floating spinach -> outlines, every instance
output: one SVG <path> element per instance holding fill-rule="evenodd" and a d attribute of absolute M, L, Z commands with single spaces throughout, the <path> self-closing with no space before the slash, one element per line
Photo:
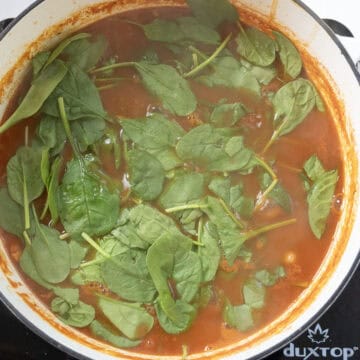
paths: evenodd
<path fill-rule="evenodd" d="M 119 195 L 116 193 L 111 193 L 95 174 L 88 170 L 83 160 L 75 158 L 68 163 L 66 172 L 58 189 L 58 210 L 61 221 L 67 232 L 76 236 L 80 236 L 81 232 L 86 232 L 91 235 L 103 235 L 112 230 L 116 225 L 119 213 Z"/>
<path fill-rule="evenodd" d="M 98 321 L 94 320 L 90 325 L 90 328 L 94 335 L 95 335 L 107 341 L 112 344 L 121 348 L 129 348 L 138 346 L 141 342 L 142 341 L 136 341 L 128 339 L 125 337 L 118 335 L 114 334 Z"/>
<path fill-rule="evenodd" d="M 239 17 L 236 9 L 229 1 L 225 0 L 186 0 L 191 9 L 195 17 L 202 23 L 209 27 L 213 28 L 217 27 L 225 21 L 232 22 L 237 22 Z"/>
<path fill-rule="evenodd" d="M 228 325 L 237 329 L 243 332 L 250 330 L 254 326 L 254 322 L 252 314 L 252 310 L 249 305 L 245 304 L 234 306 L 228 301 L 227 301 L 223 311 L 223 316 L 225 321 Z"/>
<path fill-rule="evenodd" d="M 146 151 L 136 150 L 132 150 L 127 153 L 128 163 L 129 178 L 131 186 L 131 190 L 135 195 L 144 200 L 148 201 L 156 199 L 162 191 L 165 177 L 165 172 L 160 162 L 153 156 Z"/>
<path fill-rule="evenodd" d="M 305 162 L 304 169 L 305 174 L 309 180 L 307 192 L 308 216 L 311 229 L 315 236 L 319 239 L 321 238 L 325 230 L 328 217 L 330 213 L 331 207 L 336 186 L 338 179 L 338 174 L 337 170 L 326 171 L 318 158 L 314 155 Z"/>
<path fill-rule="evenodd" d="M 276 39 L 277 44 L 279 48 L 279 53 L 280 59 L 284 67 L 285 73 L 289 75 L 293 79 L 297 78 L 300 74 L 302 69 L 302 60 L 300 55 L 298 51 L 291 41 L 279 32 L 273 32 Z"/>
<path fill-rule="evenodd" d="M 143 338 L 152 328 L 154 324 L 154 319 L 139 303 L 129 303 L 108 298 L 101 296 L 98 301 L 99 307 L 108 319 L 128 338 L 132 340 L 137 340 Z"/>
<path fill-rule="evenodd" d="M 256 272 L 255 275 L 255 279 L 263 284 L 263 285 L 268 286 L 273 286 L 279 279 L 285 277 L 286 275 L 285 270 L 282 266 L 278 266 L 280 267 L 277 267 L 271 272 L 267 270 L 261 270 Z"/>
<path fill-rule="evenodd" d="M 239 24 L 240 30 L 239 34 L 236 40 L 238 45 L 237 49 L 238 53 L 248 61 L 253 64 L 259 66 L 268 66 L 272 64 L 275 60 L 276 54 L 276 44 L 274 40 L 273 40 L 263 32 L 255 28 L 250 27 L 245 29 Z"/>
<path fill-rule="evenodd" d="M 229 126 L 229 127 L 233 126 L 239 122 L 241 118 L 245 116 L 248 112 L 247 108 L 241 103 L 232 103 L 230 104 L 219 104 L 215 106 L 211 114 L 210 119 L 211 124 L 217 127 L 225 127 Z"/>
<path fill-rule="evenodd" d="M 39 74 L 33 82 L 30 88 L 16 110 L 0 127 L 0 134 L 4 133 L 8 129 L 19 122 L 36 114 L 51 95 L 57 87 L 59 83 L 61 83 L 66 76 L 68 70 L 64 63 L 60 60 L 56 60 Z"/>

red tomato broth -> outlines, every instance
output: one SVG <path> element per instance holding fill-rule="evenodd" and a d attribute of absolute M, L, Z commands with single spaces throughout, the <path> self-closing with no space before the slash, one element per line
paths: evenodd
<path fill-rule="evenodd" d="M 255 312 L 256 328 L 245 333 L 241 333 L 224 325 L 222 315 L 221 300 L 217 299 L 206 308 L 200 310 L 193 325 L 186 333 L 174 336 L 167 333 L 156 323 L 153 329 L 134 350 L 145 354 L 171 355 L 182 354 L 182 345 L 186 344 L 191 354 L 222 347 L 245 338 L 270 323 L 284 312 L 297 298 L 303 289 L 295 284 L 303 282 L 311 282 L 327 252 L 340 214 L 333 211 L 329 218 L 326 231 L 321 240 L 317 240 L 310 230 L 306 210 L 306 195 L 299 174 L 304 163 L 315 152 L 323 162 L 326 169 L 338 168 L 340 175 L 344 171 L 337 132 L 329 114 L 313 111 L 304 123 L 286 137 L 280 138 L 263 157 L 268 160 L 276 159 L 279 165 L 274 166 L 283 186 L 291 193 L 293 215 L 297 220 L 296 224 L 267 233 L 263 248 L 256 249 L 256 240 L 250 240 L 248 246 L 254 253 L 255 265 L 256 269 L 271 268 L 283 264 L 288 276 L 267 290 L 265 309 Z M 259 127 L 249 115 L 243 126 L 248 129 L 245 143 L 259 153 L 271 136 L 272 126 L 266 115 L 268 108 L 257 105 L 255 99 L 245 91 L 236 91 L 220 88 L 211 89 L 192 81 L 191 85 L 197 97 L 214 103 L 225 97 L 230 101 L 239 101 L 253 106 L 258 116 Z M 94 34 L 103 33 L 109 41 L 110 55 L 116 54 L 120 62 L 140 57 L 149 46 L 149 42 L 141 30 L 112 16 L 83 30 Z M 148 93 L 140 82 L 136 82 L 124 80 L 115 88 L 101 92 L 104 106 L 111 115 L 131 118 L 144 117 L 150 108 L 159 106 L 159 101 Z M 5 167 L 7 162 L 23 142 L 24 124 L 20 124 L 0 137 L 0 150 L 3 155 L 0 164 L 1 186 L 5 184 Z M 229 298 L 235 304 L 242 304 L 241 286 L 253 271 L 240 264 L 239 271 L 230 282 L 222 272 L 218 273 L 215 283 Z M 135 10 L 119 17 L 142 23 L 148 22 L 156 17 L 172 18 L 187 12 L 183 9 Z M 24 276 L 24 280 L 45 304 L 49 305 L 51 301 L 48 292 Z M 268 222 L 270 208 L 253 216 L 252 223 L 255 228 L 264 225 Z M 244 180 L 247 194 L 256 194 L 259 190 L 255 180 L 257 175 L 249 175 Z M 81 300 L 96 306 L 96 296 L 90 292 L 88 286 L 81 289 Z M 125 169 L 121 168 L 120 173 L 115 171 L 112 165 L 105 161 L 104 166 L 109 174 L 122 179 Z M 194 126 L 193 119 L 190 115 L 188 118 L 176 118 L 187 131 Z M 133 69 L 121 69 L 116 72 L 120 77 L 138 78 Z M 289 250 L 296 254 L 295 264 L 285 264 L 284 257 Z M 9 235 L 7 247 L 9 253 L 12 245 L 22 246 L 20 241 Z M 172 57 L 159 45 L 160 58 L 165 62 Z M 97 317 L 111 329 L 113 325 L 97 310 Z M 280 221 L 290 216 L 281 210 L 274 219 Z M 341 177 L 335 193 L 342 193 L 343 184 Z M 31 134 L 34 130 L 36 119 L 29 124 Z M 91 336 L 90 329 L 83 329 L 82 332 Z M 71 286 L 71 282 L 67 280 L 62 284 Z M 8 110 L 8 115 L 14 107 L 13 103 Z M 108 291 L 103 287 L 102 291 L 109 295 Z"/>

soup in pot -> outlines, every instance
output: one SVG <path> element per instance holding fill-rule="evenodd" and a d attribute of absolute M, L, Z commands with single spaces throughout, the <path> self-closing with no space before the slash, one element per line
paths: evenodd
<path fill-rule="evenodd" d="M 7 250 L 28 285 L 60 320 L 86 334 L 116 346 L 147 354 L 181 356 L 220 348 L 250 336 L 279 317 L 309 285 L 327 253 L 340 215 L 343 186 L 343 162 L 335 126 L 319 92 L 307 75 L 306 66 L 296 46 L 283 34 L 267 27 L 259 29 L 239 20 L 238 11 L 226 0 L 209 1 L 187 0 L 189 7 L 166 7 L 135 10 L 101 20 L 66 39 L 53 49 L 36 54 L 32 60 L 32 72 L 18 90 L 0 126 L 0 227 Z"/>

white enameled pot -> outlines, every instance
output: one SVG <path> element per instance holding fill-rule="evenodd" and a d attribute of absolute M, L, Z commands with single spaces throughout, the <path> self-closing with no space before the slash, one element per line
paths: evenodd
<path fill-rule="evenodd" d="M 358 147 L 360 140 L 360 87 L 355 68 L 339 41 L 305 5 L 296 0 L 231 0 L 242 13 L 252 12 L 263 21 L 285 32 L 298 46 L 307 60 L 307 71 L 320 90 L 331 111 L 339 133 L 344 158 L 346 163 L 342 213 L 331 247 L 313 282 L 280 318 L 247 339 L 223 349 L 191 355 L 188 359 L 259 359 L 278 349 L 300 333 L 319 317 L 337 297 L 350 278 L 359 261 L 360 251 L 360 242 L 357 236 L 360 232 L 360 219 L 358 209 L 359 188 Z M 50 46 L 85 25 L 112 14 L 135 8 L 171 5 L 184 6 L 185 0 L 65 0 L 39 0 L 18 17 L 0 38 L 0 120 L 4 112 L 14 90 L 28 68 L 29 59 L 35 52 Z M 0 297 L 15 315 L 35 332 L 62 350 L 82 359 L 172 359 L 172 357 L 146 356 L 115 348 L 90 338 L 63 324 L 33 295 L 22 281 L 0 241 Z"/>

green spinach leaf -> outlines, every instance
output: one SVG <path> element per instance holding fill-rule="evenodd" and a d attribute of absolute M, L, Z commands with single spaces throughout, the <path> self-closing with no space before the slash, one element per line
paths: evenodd
<path fill-rule="evenodd" d="M 268 36 L 263 32 L 255 28 L 250 27 L 245 29 L 240 26 L 240 32 L 236 40 L 238 45 L 237 49 L 238 53 L 248 61 L 253 64 L 259 66 L 268 66 L 272 64 L 275 60 L 276 54 L 276 45 L 275 41 Z"/>
<path fill-rule="evenodd" d="M 248 112 L 247 108 L 241 103 L 233 103 L 231 104 L 220 104 L 215 106 L 212 112 L 210 117 L 210 121 L 213 126 L 220 127 L 230 127 L 236 125 L 242 117 L 244 117 Z"/>
<path fill-rule="evenodd" d="M 87 118 L 106 119 L 107 115 L 103 107 L 99 93 L 96 87 L 87 74 L 76 65 L 69 65 L 69 69 L 66 75 L 45 102 L 42 108 L 44 113 L 54 117 L 59 117 L 58 98 L 63 98 L 65 103 L 65 108 L 68 120 L 72 121 L 83 118 Z"/>
<path fill-rule="evenodd" d="M 311 181 L 311 185 L 307 193 L 308 215 L 310 226 L 315 236 L 319 239 L 321 238 L 325 230 L 327 220 L 329 216 L 335 190 L 338 179 L 338 174 L 337 170 L 326 171 L 323 167 L 319 159 L 315 156 L 312 156 L 304 165 L 304 171 Z"/>
<path fill-rule="evenodd" d="M 66 172 L 58 189 L 58 209 L 60 218 L 67 232 L 78 237 L 83 232 L 93 235 L 102 235 L 112 230 L 116 225 L 119 214 L 119 195 L 116 193 L 111 193 L 105 185 L 101 183 L 97 176 L 88 170 L 83 160 L 79 159 L 74 159 L 68 163 Z"/>
<path fill-rule="evenodd" d="M 132 340 L 137 340 L 143 338 L 152 328 L 154 324 L 154 318 L 138 303 L 129 303 L 115 300 L 110 298 L 100 297 L 98 304 L 100 309 L 105 315 L 124 335 Z"/>
<path fill-rule="evenodd" d="M 157 64 L 155 65 L 144 62 L 140 62 L 135 65 L 142 78 L 144 84 L 149 92 L 160 99 L 165 109 L 176 115 L 182 116 L 186 116 L 194 112 L 197 106 L 197 100 L 190 87 L 188 82 L 171 66 L 163 64 Z"/>
<path fill-rule="evenodd" d="M 135 195 L 144 200 L 148 201 L 156 199 L 162 191 L 165 178 L 165 172 L 160 162 L 153 156 L 146 151 L 136 150 L 132 150 L 127 153 L 128 163 L 128 168 L 131 190 Z"/>
<path fill-rule="evenodd" d="M 274 31 L 273 33 L 276 39 L 277 44 L 279 48 L 279 53 L 280 59 L 284 67 L 285 73 L 289 75 L 293 79 L 297 78 L 300 74 L 302 70 L 302 60 L 300 55 L 298 51 L 292 42 L 286 37 L 280 33 Z"/>
<path fill-rule="evenodd" d="M 118 335 L 116 335 L 109 330 L 96 320 L 95 320 L 90 324 L 90 328 L 94 335 L 101 338 L 118 347 L 123 348 L 129 348 L 138 346 L 141 342 L 139 341 L 134 341 Z"/>
<path fill-rule="evenodd" d="M 228 301 L 227 301 L 223 312 L 223 316 L 226 323 L 230 326 L 235 328 L 240 331 L 244 332 L 249 330 L 254 327 L 254 322 L 252 314 L 252 310 L 249 305 L 245 304 L 234 306 Z"/>
<path fill-rule="evenodd" d="M 286 276 L 285 269 L 281 266 L 275 268 L 272 272 L 269 271 L 264 269 L 264 270 L 257 271 L 255 274 L 255 279 L 260 282 L 264 285 L 269 287 L 275 285 L 275 284 L 279 279 L 284 277 Z"/>
<path fill-rule="evenodd" d="M 227 0 L 186 0 L 196 18 L 202 23 L 211 28 L 215 28 L 225 21 L 233 22 L 237 22 L 239 18 L 236 8 Z"/>
<path fill-rule="evenodd" d="M 16 110 L 0 127 L 0 134 L 3 133 L 11 127 L 19 122 L 36 114 L 58 86 L 66 76 L 68 69 L 62 61 L 56 60 L 55 61 L 39 74 L 39 75 L 32 83 L 30 88 Z"/>
<path fill-rule="evenodd" d="M 234 57 L 230 56 L 226 56 L 222 57 L 219 57 L 214 60 L 211 65 L 213 70 L 208 74 L 205 74 L 198 77 L 197 78 L 198 81 L 210 87 L 218 86 L 222 86 L 230 88 L 241 89 L 246 89 L 256 94 L 256 95 L 260 95 L 261 88 L 259 83 L 255 76 L 250 72 L 238 61 Z"/>
<path fill-rule="evenodd" d="M 263 308 L 265 304 L 265 300 L 266 290 L 262 283 L 258 281 L 255 279 L 250 279 L 244 284 L 243 289 L 243 295 L 246 306 L 247 305 L 253 309 L 259 309 Z"/>

